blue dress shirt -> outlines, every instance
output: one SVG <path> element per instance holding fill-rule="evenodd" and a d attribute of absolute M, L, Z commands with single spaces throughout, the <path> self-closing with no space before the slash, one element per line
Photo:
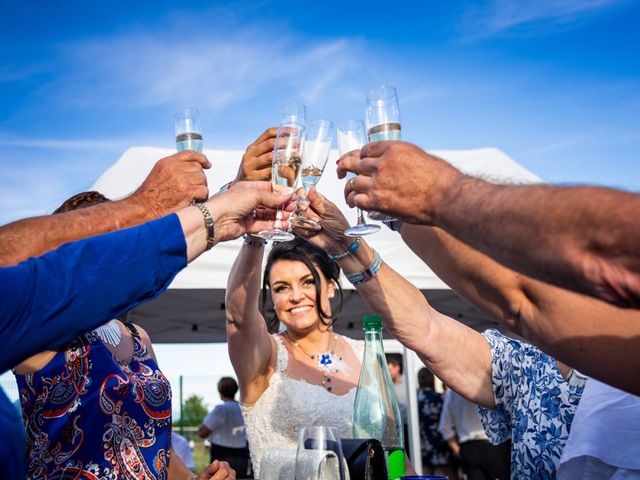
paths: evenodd
<path fill-rule="evenodd" d="M 167 288 L 177 272 L 187 265 L 186 244 L 178 217 L 174 214 L 139 226 L 67 244 L 38 258 L 32 258 L 16 266 L 0 268 L 0 374 L 32 355 L 72 340 L 81 333 L 94 328 L 144 302 L 154 298 Z M 24 439 L 22 426 L 16 424 L 16 411 L 0 388 L 0 479 L 25 479 L 24 460 Z"/>

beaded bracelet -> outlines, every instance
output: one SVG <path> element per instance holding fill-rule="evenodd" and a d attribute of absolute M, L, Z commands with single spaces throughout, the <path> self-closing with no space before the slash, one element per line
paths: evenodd
<path fill-rule="evenodd" d="M 346 251 L 340 254 L 335 255 L 329 254 L 329 257 L 335 262 L 337 262 L 350 255 L 358 249 L 360 245 L 361 239 L 362 238 L 358 237 L 357 238 L 354 242 L 350 244 Z"/>
<path fill-rule="evenodd" d="M 374 255 L 372 261 L 368 267 L 362 271 L 357 273 L 349 274 L 345 273 L 345 276 L 350 283 L 354 286 L 357 286 L 370 280 L 376 276 L 382 264 L 382 260 L 380 256 L 376 250 L 372 248 Z"/>

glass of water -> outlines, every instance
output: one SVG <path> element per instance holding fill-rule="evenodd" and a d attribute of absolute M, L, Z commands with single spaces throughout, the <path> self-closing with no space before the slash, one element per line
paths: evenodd
<path fill-rule="evenodd" d="M 178 152 L 186 150 L 190 150 L 202 153 L 203 147 L 202 132 L 200 122 L 200 114 L 198 110 L 189 106 L 178 111 L 175 116 L 175 123 L 176 145 Z"/>
<path fill-rule="evenodd" d="M 295 480 L 317 480 L 321 479 L 338 480 L 348 480 L 348 469 L 343 452 L 339 435 L 334 428 L 323 426 L 304 426 L 299 431 L 296 457 L 295 474 Z M 324 459 L 318 463 L 318 459 Z"/>
<path fill-rule="evenodd" d="M 316 228 L 319 226 L 318 222 L 306 216 L 306 211 L 309 205 L 309 202 L 306 196 L 309 190 L 319 182 L 327 162 L 333 141 L 335 127 L 331 121 L 324 119 L 317 119 L 310 122 L 307 127 L 307 136 L 302 165 L 301 179 L 304 193 L 297 197 L 297 204 L 298 208 L 290 223 L 295 226 Z"/>
<path fill-rule="evenodd" d="M 287 188 L 294 189 L 297 183 L 302 161 L 306 138 L 306 128 L 298 124 L 279 125 L 273 154 L 271 179 L 273 191 L 278 191 Z M 282 228 L 282 208 L 278 210 L 275 224 L 273 229 L 260 232 L 256 235 L 266 240 L 279 241 L 288 241 L 296 237 L 293 234 Z"/>
<path fill-rule="evenodd" d="M 356 120 L 352 119 L 342 124 L 338 129 L 337 136 L 339 153 L 341 156 L 351 151 L 360 150 L 366 142 L 366 137 L 364 123 L 360 120 Z M 362 210 L 356 206 L 357 216 L 357 224 L 346 229 L 344 233 L 349 236 L 354 236 L 354 237 L 371 234 L 380 231 L 380 225 L 366 223 Z M 350 172 L 347 176 L 347 181 L 356 175 Z"/>

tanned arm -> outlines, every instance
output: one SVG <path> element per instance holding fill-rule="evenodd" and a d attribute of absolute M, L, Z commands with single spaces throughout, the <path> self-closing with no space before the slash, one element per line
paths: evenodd
<path fill-rule="evenodd" d="M 65 243 L 137 225 L 163 216 L 189 205 L 193 200 L 205 201 L 208 195 L 207 182 L 202 168 L 209 168 L 210 164 L 205 156 L 191 151 L 185 151 L 160 160 L 156 164 L 143 184 L 129 197 L 118 201 L 108 202 L 78 210 L 53 216 L 36 217 L 14 222 L 0 228 L 0 266 L 8 266 L 15 265 L 31 257 L 37 257 Z"/>
<path fill-rule="evenodd" d="M 638 252 L 640 233 L 636 218 L 640 210 L 640 195 L 599 187 L 571 187 L 498 185 L 464 175 L 448 163 L 423 151 L 414 145 L 402 142 L 375 142 L 365 146 L 359 154 L 347 154 L 341 158 L 338 174 L 343 177 L 348 170 L 357 173 L 357 177 L 347 183 L 345 194 L 349 204 L 388 213 L 413 223 L 440 227 L 457 238 L 509 267 L 535 278 L 627 308 L 640 308 L 640 256 Z"/>
<path fill-rule="evenodd" d="M 637 354 L 640 347 L 640 312 L 616 307 L 603 301 L 544 283 L 510 270 L 438 228 L 405 224 L 401 229 L 402 237 L 412 250 L 444 281 L 460 295 L 481 310 L 492 316 L 554 357 L 588 375 L 635 394 L 640 394 L 640 359 Z"/>

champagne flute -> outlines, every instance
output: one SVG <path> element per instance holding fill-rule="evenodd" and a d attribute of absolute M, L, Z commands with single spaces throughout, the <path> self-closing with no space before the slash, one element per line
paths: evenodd
<path fill-rule="evenodd" d="M 309 206 L 309 202 L 306 196 L 309 190 L 319 182 L 329 156 L 333 139 L 335 127 L 331 121 L 324 119 L 317 119 L 310 122 L 307 128 L 307 138 L 304 150 L 301 178 L 303 187 L 303 194 L 299 195 L 297 199 L 297 203 L 298 209 L 291 221 L 294 226 L 318 228 L 318 222 L 306 216 L 306 210 Z"/>
<path fill-rule="evenodd" d="M 366 142 L 365 128 L 362 121 L 352 119 L 342 124 L 338 130 L 337 136 L 339 153 L 341 156 L 353 150 L 360 150 Z M 366 223 L 363 212 L 359 207 L 356 207 L 357 215 L 357 224 L 346 229 L 344 233 L 349 236 L 359 236 L 371 234 L 380 231 L 380 225 Z M 356 176 L 354 173 L 349 172 L 347 176 L 348 180 Z"/>
<path fill-rule="evenodd" d="M 384 141 L 395 141 L 401 139 L 401 127 L 400 116 L 397 93 L 395 87 L 385 86 L 379 86 L 368 92 L 366 115 L 367 133 L 369 142 Z M 373 219 L 388 222 L 395 220 L 394 217 L 371 211 L 368 216 Z"/>
<path fill-rule="evenodd" d="M 297 102 L 292 102 L 284 105 L 282 112 L 282 119 L 281 124 L 286 125 L 292 124 L 296 124 L 306 126 L 306 107 L 304 104 Z"/>
<path fill-rule="evenodd" d="M 348 480 L 349 476 L 345 458 L 343 452 L 339 435 L 335 429 L 331 427 L 321 426 L 306 426 L 301 428 L 298 434 L 298 440 L 296 457 L 295 480 L 316 480 L 319 478 L 338 478 L 342 480 Z M 316 463 L 312 461 L 304 461 L 310 459 L 314 455 L 325 455 L 329 451 L 327 462 L 322 466 L 326 469 L 331 469 L 334 471 L 315 471 L 309 467 Z"/>
<path fill-rule="evenodd" d="M 401 128 L 400 117 L 397 93 L 395 87 L 385 86 L 380 86 L 371 90 L 368 94 L 366 115 L 367 131 L 369 142 L 399 140 L 401 139 Z"/>
<path fill-rule="evenodd" d="M 194 108 L 187 107 L 178 111 L 175 116 L 175 124 L 176 144 L 178 152 L 186 150 L 190 150 L 202 153 L 203 148 L 202 133 L 200 123 L 200 114 L 198 110 Z"/>
<path fill-rule="evenodd" d="M 278 191 L 287 188 L 295 188 L 300 170 L 306 137 L 306 128 L 298 124 L 291 124 L 289 125 L 280 125 L 278 129 L 273 155 L 271 181 L 273 190 Z M 286 241 L 291 240 L 296 237 L 291 233 L 281 228 L 282 216 L 282 207 L 277 211 L 276 224 L 272 230 L 263 230 L 256 235 L 266 240 L 279 241 Z"/>

